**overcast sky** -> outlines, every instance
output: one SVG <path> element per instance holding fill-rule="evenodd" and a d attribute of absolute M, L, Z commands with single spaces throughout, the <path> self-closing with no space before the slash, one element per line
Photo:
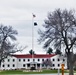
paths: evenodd
<path fill-rule="evenodd" d="M 42 46 L 44 45 L 39 45 L 37 41 L 37 40 L 39 37 L 38 33 L 37 32 L 39 28 L 42 29 L 42 25 L 44 22 L 44 20 L 47 16 L 48 12 L 52 11 L 58 8 L 65 9 L 69 9 L 67 10 L 71 9 L 75 9 L 76 11 L 76 0 L 0 0 L 0 24 L 9 25 L 14 26 L 12 27 L 18 31 L 17 42 L 18 42 L 23 46 L 27 46 L 25 45 L 29 46 L 21 53 L 25 54 L 30 52 L 29 51 L 32 47 L 32 13 L 33 13 L 37 16 L 34 18 L 34 22 L 35 21 L 39 24 L 35 27 L 34 28 L 34 49 L 35 53 L 39 54 L 39 53 L 41 54 L 46 52 L 42 49 Z"/>

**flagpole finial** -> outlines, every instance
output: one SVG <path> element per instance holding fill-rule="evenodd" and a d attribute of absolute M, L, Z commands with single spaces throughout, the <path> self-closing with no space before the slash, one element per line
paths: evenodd
<path fill-rule="evenodd" d="M 36 16 L 36 15 L 32 13 L 34 19 Z"/>

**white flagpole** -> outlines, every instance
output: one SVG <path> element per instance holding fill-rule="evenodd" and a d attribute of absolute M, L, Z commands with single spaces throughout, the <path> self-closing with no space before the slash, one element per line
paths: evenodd
<path fill-rule="evenodd" d="M 32 62 L 34 65 L 33 61 L 34 57 L 33 51 L 34 53 L 34 18 L 36 17 L 35 14 L 32 13 Z"/>
<path fill-rule="evenodd" d="M 32 61 L 33 63 L 34 53 L 33 55 L 34 47 L 34 15 L 32 18 Z M 32 13 L 32 15 L 33 15 L 33 14 Z"/>

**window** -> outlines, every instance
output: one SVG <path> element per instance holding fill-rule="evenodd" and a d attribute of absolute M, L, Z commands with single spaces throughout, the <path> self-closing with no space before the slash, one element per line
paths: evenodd
<path fill-rule="evenodd" d="M 65 59 L 62 60 L 65 61 Z"/>
<path fill-rule="evenodd" d="M 59 68 L 60 64 L 58 64 L 58 66 Z"/>
<path fill-rule="evenodd" d="M 43 67 L 46 65 L 42 64 L 42 68 Z"/>
<path fill-rule="evenodd" d="M 15 59 L 13 59 L 13 61 L 14 63 Z"/>
<path fill-rule="evenodd" d="M 30 64 L 27 64 L 27 67 L 30 67 Z"/>
<path fill-rule="evenodd" d="M 41 60 L 44 61 L 44 59 Z"/>
<path fill-rule="evenodd" d="M 55 64 L 53 64 L 53 66 L 54 68 Z"/>
<path fill-rule="evenodd" d="M 30 59 L 27 60 L 30 61 Z"/>
<path fill-rule="evenodd" d="M 15 64 L 11 65 L 14 67 L 15 67 Z"/>
<path fill-rule="evenodd" d="M 25 67 L 25 64 L 23 64 L 23 67 Z"/>
<path fill-rule="evenodd" d="M 9 63 L 10 59 L 8 59 L 8 61 Z"/>
<path fill-rule="evenodd" d="M 3 67 L 5 67 L 5 65 L 3 63 Z"/>
<path fill-rule="evenodd" d="M 7 66 L 10 67 L 9 63 Z"/>
<path fill-rule="evenodd" d="M 37 64 L 38 67 L 40 67 L 40 64 Z"/>
<path fill-rule="evenodd" d="M 22 60 L 25 62 L 25 59 Z"/>
<path fill-rule="evenodd" d="M 52 60 L 55 61 L 55 59 Z"/>
<path fill-rule="evenodd" d="M 40 59 L 37 60 L 40 61 Z"/>
<path fill-rule="evenodd" d="M 32 60 L 35 61 L 35 59 Z"/>
<path fill-rule="evenodd" d="M 6 62 L 4 60 L 1 62 Z"/>
<path fill-rule="evenodd" d="M 48 59 L 47 60 L 48 62 Z"/>
<path fill-rule="evenodd" d="M 57 60 L 60 61 L 60 59 Z"/>
<path fill-rule="evenodd" d="M 21 59 L 19 59 L 19 61 L 20 63 Z"/>

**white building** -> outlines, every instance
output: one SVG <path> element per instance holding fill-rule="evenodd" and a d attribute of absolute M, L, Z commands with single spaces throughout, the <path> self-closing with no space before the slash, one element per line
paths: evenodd
<path fill-rule="evenodd" d="M 50 59 L 52 63 L 52 67 L 49 68 L 54 69 L 58 69 L 59 68 L 60 69 L 61 68 L 61 64 L 64 63 L 65 67 L 64 65 L 64 68 L 67 69 L 67 59 L 64 57 L 58 55 L 52 54 L 48 55 L 50 54 L 37 54 L 33 55 L 28 54 L 24 55 L 16 55 L 8 56 L 5 60 L 4 58 L 4 62 L 3 60 L 1 64 L 1 68 L 2 70 L 6 69 L 4 70 L 9 69 L 30 69 L 32 62 L 36 68 L 36 69 L 41 68 L 39 69 L 46 67 L 42 65 L 42 62 L 46 60 L 46 59 Z"/>

